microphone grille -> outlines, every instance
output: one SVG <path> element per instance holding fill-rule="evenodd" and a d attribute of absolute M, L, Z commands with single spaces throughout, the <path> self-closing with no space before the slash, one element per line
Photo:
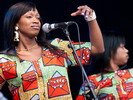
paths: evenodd
<path fill-rule="evenodd" d="M 42 27 L 42 30 L 47 33 L 50 31 L 49 28 L 50 23 L 49 25 L 49 23 L 45 23 Z"/>

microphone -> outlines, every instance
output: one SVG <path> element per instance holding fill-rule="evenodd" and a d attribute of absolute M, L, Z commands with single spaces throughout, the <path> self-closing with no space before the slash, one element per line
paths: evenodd
<path fill-rule="evenodd" d="M 52 30 L 61 28 L 65 28 L 69 26 L 70 25 L 74 24 L 76 22 L 72 21 L 68 21 L 68 22 L 54 23 L 52 24 L 46 23 L 42 26 L 42 30 L 47 33 L 48 33 Z"/>

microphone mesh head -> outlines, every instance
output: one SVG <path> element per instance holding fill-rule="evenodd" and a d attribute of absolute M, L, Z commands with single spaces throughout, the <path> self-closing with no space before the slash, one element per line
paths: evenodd
<path fill-rule="evenodd" d="M 49 28 L 49 23 L 45 23 L 42 27 L 42 30 L 47 33 L 50 31 Z"/>

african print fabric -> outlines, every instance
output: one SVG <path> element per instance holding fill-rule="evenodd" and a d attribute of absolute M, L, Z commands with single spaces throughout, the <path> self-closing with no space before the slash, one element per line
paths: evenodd
<path fill-rule="evenodd" d="M 110 72 L 102 74 L 97 74 L 89 76 L 88 76 L 90 83 L 91 81 L 92 87 L 94 90 L 96 94 L 99 99 L 100 100 L 133 100 L 133 69 L 128 69 L 124 70 L 120 70 L 116 72 Z M 80 90 L 79 94 L 76 100 L 86 100 L 84 96 L 81 94 L 85 94 L 89 95 L 90 91 L 88 87 L 86 80 L 81 87 Z M 123 81 L 119 81 L 114 78 L 114 76 L 117 74 L 122 80 Z M 104 75 L 103 76 L 102 78 L 102 75 Z"/>
<path fill-rule="evenodd" d="M 64 41 L 58 38 L 51 41 L 51 44 L 58 47 L 60 52 L 60 50 L 62 50 L 66 53 L 62 54 L 64 56 L 68 56 L 68 59 L 62 57 L 54 54 L 48 49 L 47 48 L 43 48 L 42 56 L 39 60 L 35 61 L 29 61 L 22 59 L 18 58 L 17 56 L 5 54 L 0 54 L 0 88 L 6 81 L 9 85 L 9 88 L 13 96 L 13 100 L 72 100 L 72 98 L 69 83 L 68 74 L 67 72 L 68 66 L 73 66 L 78 65 L 77 60 L 74 53 L 73 54 L 73 49 L 68 46 L 69 45 L 69 41 Z M 85 65 L 89 64 L 91 45 L 89 42 L 81 43 L 81 49 L 78 43 L 73 42 L 74 46 L 75 49 L 82 63 Z"/>

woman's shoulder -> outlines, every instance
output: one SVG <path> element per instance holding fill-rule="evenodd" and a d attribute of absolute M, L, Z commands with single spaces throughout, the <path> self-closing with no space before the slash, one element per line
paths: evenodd
<path fill-rule="evenodd" d="M 59 46 L 61 43 L 61 45 L 64 44 L 70 44 L 70 41 L 68 40 L 57 38 L 54 39 L 49 41 L 49 43 L 53 44 L 51 45 Z M 78 45 L 78 46 L 80 45 L 85 46 L 83 45 L 91 46 L 91 42 L 79 42 L 71 41 L 73 45 Z"/>
<path fill-rule="evenodd" d="M 67 41 L 59 38 L 56 38 L 48 41 L 52 44 L 57 44 L 64 41 Z"/>
<path fill-rule="evenodd" d="M 98 77 L 102 75 L 101 73 L 96 73 L 98 74 L 93 74 L 88 76 L 88 78 L 94 78 Z"/>
<path fill-rule="evenodd" d="M 8 60 L 12 60 L 12 57 L 15 56 L 16 56 L 15 50 L 11 49 L 6 49 L 1 51 L 0 52 L 0 62 L 4 62 Z"/>
<path fill-rule="evenodd" d="M 5 50 L 1 50 L 0 53 L 0 57 L 8 55 L 7 54 L 7 49 Z"/>
<path fill-rule="evenodd" d="M 57 47 L 63 46 L 62 45 L 62 44 L 65 45 L 67 45 L 71 43 L 67 40 L 62 39 L 58 38 L 54 38 L 56 39 L 49 40 L 49 43 Z"/>
<path fill-rule="evenodd" d="M 9 56 L 6 54 L 4 54 L 0 53 L 0 64 L 3 63 L 5 63 L 11 60 Z"/>
<path fill-rule="evenodd" d="M 16 55 L 16 50 L 12 47 L 6 49 L 5 50 L 1 50 L 0 53 L 0 55 Z"/>

